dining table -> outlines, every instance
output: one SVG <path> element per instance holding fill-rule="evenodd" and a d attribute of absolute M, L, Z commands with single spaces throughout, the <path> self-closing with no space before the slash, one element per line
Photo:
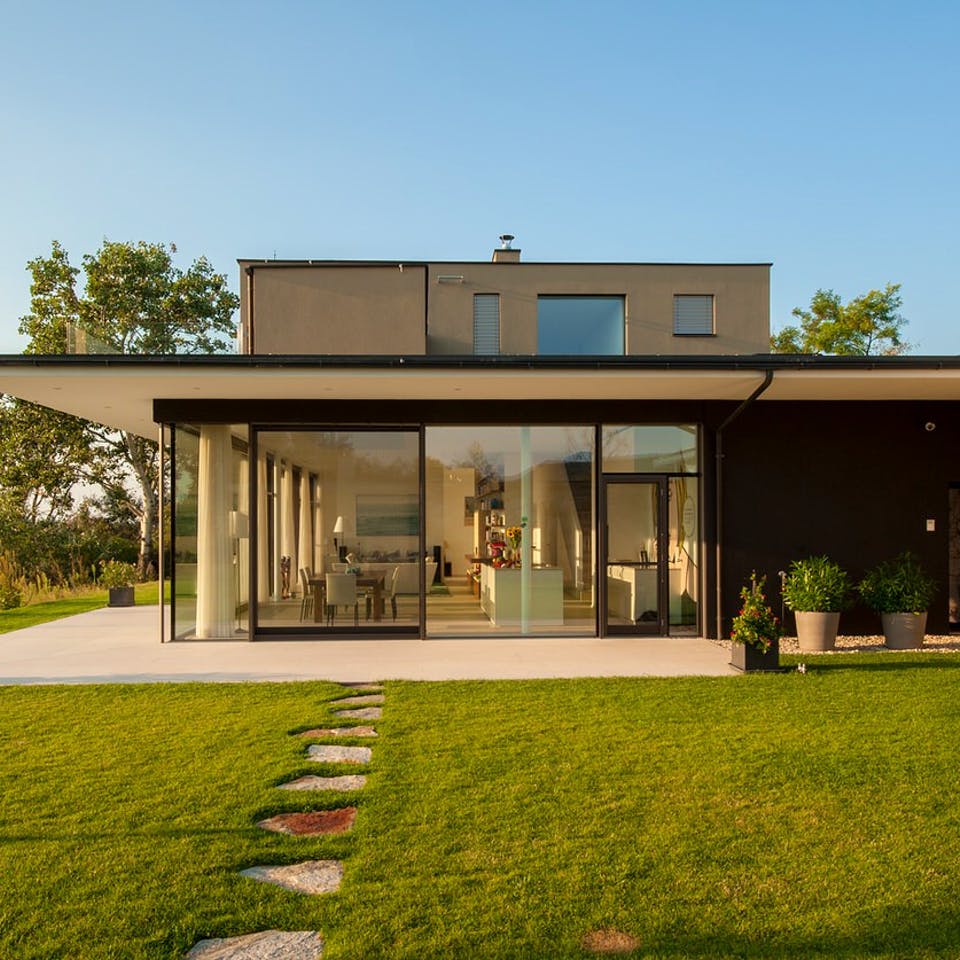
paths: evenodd
<path fill-rule="evenodd" d="M 358 594 L 362 590 L 369 591 L 372 599 L 372 617 L 374 621 L 382 621 L 384 612 L 385 573 L 372 573 L 366 574 L 362 573 L 356 575 L 356 583 Z M 319 623 L 324 621 L 326 609 L 326 581 L 324 575 L 308 577 L 308 581 L 313 593 L 314 622 Z"/>

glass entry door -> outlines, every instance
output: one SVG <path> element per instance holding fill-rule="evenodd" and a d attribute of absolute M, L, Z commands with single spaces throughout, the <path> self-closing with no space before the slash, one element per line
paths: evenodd
<path fill-rule="evenodd" d="M 666 560 L 667 548 L 666 536 L 668 499 L 666 478 L 618 478 L 606 477 L 603 486 L 605 599 L 603 605 L 603 627 L 606 634 L 620 633 L 666 635 L 668 631 L 667 564 Z"/>

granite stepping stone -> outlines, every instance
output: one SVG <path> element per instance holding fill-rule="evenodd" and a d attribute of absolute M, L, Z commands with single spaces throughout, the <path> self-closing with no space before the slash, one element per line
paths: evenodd
<path fill-rule="evenodd" d="M 302 738 L 349 737 L 368 738 L 376 737 L 378 736 L 375 730 L 372 726 L 352 726 L 350 727 L 326 728 L 314 728 L 295 735 Z"/>
<path fill-rule="evenodd" d="M 335 716 L 345 719 L 362 720 L 377 720 L 382 718 L 382 708 L 373 706 L 364 708 L 340 710 L 335 712 Z"/>
<path fill-rule="evenodd" d="M 186 956 L 185 960 L 321 960 L 323 953 L 323 941 L 319 933 L 311 931 L 286 931 L 271 930 L 242 936 L 218 939 L 206 939 L 198 942 Z"/>
<path fill-rule="evenodd" d="M 379 683 L 358 682 L 360 683 L 345 683 L 341 684 L 342 687 L 356 693 L 371 693 L 383 691 L 383 685 Z"/>
<path fill-rule="evenodd" d="M 360 775 L 349 775 L 333 777 L 323 777 L 308 775 L 286 783 L 278 785 L 278 789 L 291 790 L 318 791 L 356 791 L 362 789 L 366 782 L 366 776 Z"/>
<path fill-rule="evenodd" d="M 332 810 L 286 813 L 259 821 L 256 826 L 268 831 L 298 836 L 312 836 L 333 835 L 345 833 L 351 829 L 355 821 L 357 808 L 352 806 Z"/>
<path fill-rule="evenodd" d="M 257 866 L 240 871 L 241 875 L 258 881 L 277 885 L 293 892 L 311 895 L 338 891 L 343 875 L 343 864 L 338 860 L 311 860 L 300 863 L 280 866 Z"/>
<path fill-rule="evenodd" d="M 368 694 L 349 697 L 330 702 L 332 706 L 349 707 L 367 705 L 382 705 L 385 701 L 385 695 L 377 693 Z"/>
<path fill-rule="evenodd" d="M 369 747 L 362 747 L 335 745 L 310 745 L 307 752 L 308 759 L 314 762 L 366 764 L 371 760 L 372 752 Z"/>

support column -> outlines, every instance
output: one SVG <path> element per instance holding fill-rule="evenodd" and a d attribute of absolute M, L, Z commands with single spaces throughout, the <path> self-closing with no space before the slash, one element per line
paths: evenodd
<path fill-rule="evenodd" d="M 231 438 L 229 425 L 201 425 L 199 442 L 198 473 L 197 589 L 196 634 L 199 639 L 225 638 L 234 636 L 234 617 L 236 601 L 236 591 L 229 518 L 232 507 Z"/>

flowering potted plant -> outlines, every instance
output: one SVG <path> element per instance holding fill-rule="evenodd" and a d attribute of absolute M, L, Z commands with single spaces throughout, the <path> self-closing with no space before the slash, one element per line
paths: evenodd
<path fill-rule="evenodd" d="M 793 561 L 783 587 L 783 598 L 786 605 L 795 615 L 798 643 L 801 651 L 822 651 L 834 649 L 838 630 L 840 612 L 849 605 L 852 587 L 847 574 L 840 565 L 825 556 L 815 556 L 797 561 Z"/>
<path fill-rule="evenodd" d="M 782 635 L 782 627 L 777 617 L 773 613 L 764 595 L 765 576 L 758 579 L 756 573 L 752 571 L 749 584 L 741 589 L 741 608 L 739 614 L 733 619 L 731 665 L 743 671 L 774 670 L 779 669 L 779 640 Z"/>
<path fill-rule="evenodd" d="M 109 597 L 108 606 L 113 607 L 130 606 L 134 605 L 134 584 L 136 580 L 136 568 L 134 564 L 112 559 L 105 562 L 102 567 L 100 580 L 101 586 L 107 587 L 109 591 Z"/>
<path fill-rule="evenodd" d="M 858 586 L 859 593 L 866 604 L 881 616 L 886 646 L 895 649 L 909 649 L 922 647 L 926 624 L 928 607 L 936 591 L 936 583 L 926 572 L 912 553 L 908 551 L 893 559 L 885 561 L 868 571 Z"/>
<path fill-rule="evenodd" d="M 519 567 L 521 563 L 519 551 L 523 532 L 522 526 L 515 525 L 507 528 L 505 532 L 505 537 L 506 541 L 509 546 L 509 554 L 505 566 L 512 566 Z"/>

